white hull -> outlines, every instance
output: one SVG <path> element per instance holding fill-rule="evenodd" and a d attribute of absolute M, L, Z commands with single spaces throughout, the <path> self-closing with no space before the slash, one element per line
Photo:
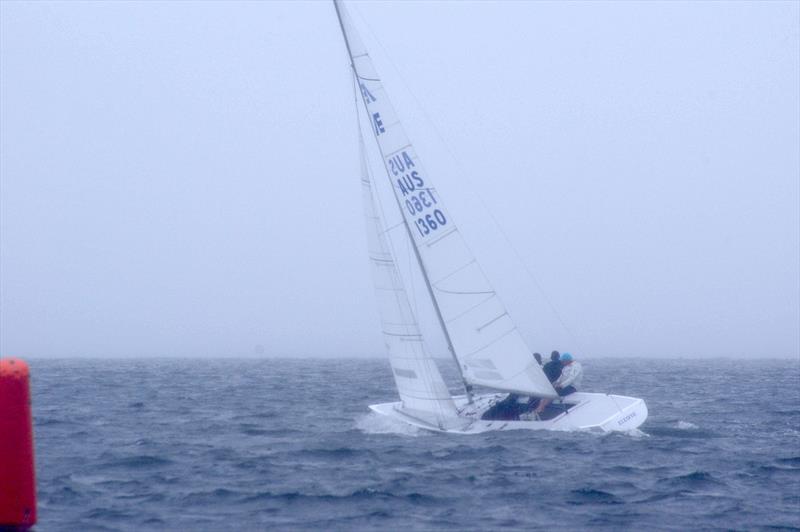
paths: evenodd
<path fill-rule="evenodd" d="M 568 409 L 551 419 L 526 421 L 482 420 L 480 416 L 498 400 L 504 398 L 507 394 L 487 394 L 474 397 L 473 405 L 468 405 L 465 396 L 457 396 L 453 398 L 459 410 L 459 416 L 442 427 L 426 422 L 403 408 L 401 402 L 386 403 L 370 405 L 370 409 L 376 412 L 424 429 L 439 432 L 470 434 L 502 430 L 557 430 L 564 431 L 587 430 L 602 432 L 623 431 L 630 431 L 640 426 L 648 416 L 647 406 L 642 399 L 624 396 L 595 393 L 577 392 L 566 397 L 554 400 L 554 406 L 571 405 Z"/>

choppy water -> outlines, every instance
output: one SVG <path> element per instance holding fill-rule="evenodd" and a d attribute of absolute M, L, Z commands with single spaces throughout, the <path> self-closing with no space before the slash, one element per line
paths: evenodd
<path fill-rule="evenodd" d="M 396 398 L 386 360 L 242 360 L 32 361 L 39 500 L 39 530 L 224 530 L 228 529 L 403 530 L 585 529 L 739 529 L 800 527 L 800 362 L 792 361 L 585 360 L 584 388 L 644 397 L 652 413 L 640 433 L 607 435 L 517 431 L 466 436 L 424 433 L 366 412 L 367 404 Z"/>

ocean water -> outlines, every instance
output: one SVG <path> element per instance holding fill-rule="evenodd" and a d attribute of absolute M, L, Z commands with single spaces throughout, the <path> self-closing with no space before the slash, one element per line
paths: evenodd
<path fill-rule="evenodd" d="M 605 359 L 585 361 L 584 389 L 644 397 L 651 416 L 639 431 L 629 434 L 564 433 L 516 431 L 465 436 L 426 433 L 367 412 L 367 404 L 396 399 L 387 360 L 324 359 L 200 360 L 31 360 L 39 501 L 39 531 L 112 530 L 548 530 L 557 528 L 611 530 L 800 529 L 800 363 L 796 360 L 770 361 Z M 453 370 L 445 362 L 443 369 L 455 388 Z"/>

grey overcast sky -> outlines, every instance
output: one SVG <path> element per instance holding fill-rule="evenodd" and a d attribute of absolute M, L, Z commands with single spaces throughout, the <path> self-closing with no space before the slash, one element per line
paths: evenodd
<path fill-rule="evenodd" d="M 535 351 L 572 350 L 582 356 L 800 357 L 800 4 L 796 2 L 372 2 L 350 4 L 355 20 L 430 175 Z M 384 356 L 367 261 L 360 197 L 357 142 L 348 59 L 330 2 L 175 2 L 1 2 L 0 16 L 0 353 L 9 356 Z"/>

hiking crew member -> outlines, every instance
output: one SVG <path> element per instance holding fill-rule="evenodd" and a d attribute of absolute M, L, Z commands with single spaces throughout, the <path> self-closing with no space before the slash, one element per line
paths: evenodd
<path fill-rule="evenodd" d="M 551 354 L 551 360 L 543 366 L 543 370 L 545 374 L 551 383 L 555 382 L 559 378 L 561 374 L 562 368 L 560 359 L 560 355 L 558 351 L 553 351 Z"/>
<path fill-rule="evenodd" d="M 579 362 L 575 361 L 570 353 L 566 353 L 559 358 L 562 365 L 561 374 L 553 384 L 554 387 L 559 396 L 565 396 L 574 393 L 580 385 L 582 377 L 582 368 Z M 546 407 L 553 401 L 549 399 L 542 399 L 539 403 L 535 411 L 537 415 L 543 412 Z M 554 352 L 554 355 L 558 353 Z"/>
<path fill-rule="evenodd" d="M 562 368 L 561 376 L 553 383 L 556 390 L 560 396 L 565 396 L 575 392 L 580 385 L 582 378 L 582 367 L 580 363 L 574 360 L 571 354 L 567 353 L 561 356 Z"/>

